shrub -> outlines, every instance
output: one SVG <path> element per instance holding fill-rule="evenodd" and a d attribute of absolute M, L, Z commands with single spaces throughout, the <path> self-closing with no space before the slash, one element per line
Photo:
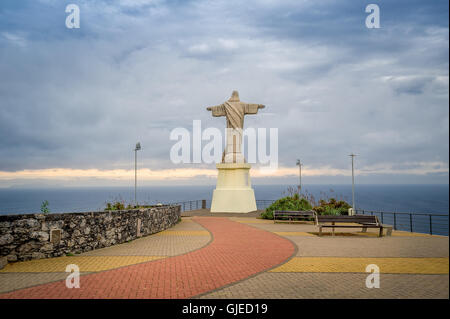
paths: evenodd
<path fill-rule="evenodd" d="M 113 203 L 111 203 L 107 202 L 106 205 L 105 211 L 123 210 L 125 209 L 125 206 L 123 202 L 117 201 Z"/>
<path fill-rule="evenodd" d="M 49 208 L 48 205 L 49 207 L 49 202 L 46 200 L 42 202 L 40 210 L 41 210 L 41 212 L 45 214 L 50 212 Z"/>
<path fill-rule="evenodd" d="M 318 214 L 323 215 L 346 215 L 348 214 L 348 210 L 352 206 L 342 200 L 336 201 L 336 199 L 332 198 L 331 198 L 327 201 L 323 200 L 319 200 L 319 206 L 316 206 L 312 209 L 315 210 Z"/>
<path fill-rule="evenodd" d="M 299 211 L 312 210 L 316 211 L 320 215 L 348 215 L 348 209 L 352 207 L 346 202 L 342 200 L 337 200 L 334 198 L 330 198 L 326 200 L 323 199 L 319 200 L 319 204 L 313 207 L 311 203 L 317 204 L 312 196 L 304 195 L 300 195 L 297 193 L 295 193 L 290 196 L 282 197 L 284 198 L 279 199 L 270 205 L 261 215 L 262 218 L 269 219 L 273 219 L 273 213 L 278 210 L 281 211 L 285 210 L 288 211 Z"/>
<path fill-rule="evenodd" d="M 281 210 L 279 211 L 286 210 L 292 210 L 296 211 L 303 210 L 301 211 L 307 210 L 311 210 L 312 206 L 308 200 L 304 198 L 299 196 L 297 193 L 291 196 L 284 197 L 276 201 L 269 206 L 261 215 L 262 218 L 269 219 L 273 219 L 273 215 L 274 211 Z"/>
<path fill-rule="evenodd" d="M 120 202 L 115 202 L 113 206 L 115 210 L 124 210 L 125 208 L 124 203 Z"/>

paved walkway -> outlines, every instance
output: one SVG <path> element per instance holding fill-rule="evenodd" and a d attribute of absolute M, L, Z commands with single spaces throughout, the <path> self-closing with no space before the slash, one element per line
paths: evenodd
<path fill-rule="evenodd" d="M 183 217 L 181 222 L 169 230 L 122 244 L 70 257 L 63 257 L 8 264 L 0 273 L 0 298 L 336 298 L 449 298 L 448 258 L 449 252 L 448 237 L 394 231 L 393 236 L 378 238 L 375 230 L 362 233 L 353 229 L 344 229 L 335 236 L 316 236 L 317 229 L 312 224 L 275 224 L 271 221 L 258 219 L 250 215 L 225 215 L 221 217 L 212 217 L 206 212 L 198 211 L 196 217 Z M 78 265 L 81 272 L 80 289 L 68 289 L 65 285 L 65 266 L 70 263 Z M 367 276 L 366 266 L 370 264 L 376 264 L 380 270 L 380 288 L 367 288 L 365 284 Z"/>
<path fill-rule="evenodd" d="M 210 244 L 204 247 L 186 254 L 150 261 L 144 261 L 138 264 L 101 272 L 86 275 L 81 278 L 81 287 L 77 289 L 68 289 L 65 285 L 65 281 L 61 281 L 24 289 L 0 295 L 3 298 L 155 298 L 189 298 L 230 284 L 267 270 L 284 262 L 295 253 L 295 246 L 289 241 L 269 232 L 261 230 L 223 218 L 210 217 L 206 218 L 198 217 L 193 219 L 212 233 L 213 238 Z M 10 265 L 11 269 L 5 268 L 5 271 L 11 271 L 15 267 L 21 267 L 21 265 Z"/>

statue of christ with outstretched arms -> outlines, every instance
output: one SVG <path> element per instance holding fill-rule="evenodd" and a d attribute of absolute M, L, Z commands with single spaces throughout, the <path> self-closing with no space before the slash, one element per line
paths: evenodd
<path fill-rule="evenodd" d="M 244 121 L 244 116 L 248 114 L 257 114 L 258 109 L 266 107 L 261 104 L 253 104 L 241 102 L 237 91 L 233 91 L 230 99 L 222 104 L 217 106 L 206 107 L 208 111 L 212 111 L 212 116 L 217 117 L 226 116 L 227 122 L 227 143 L 222 158 L 222 163 L 241 163 L 245 162 L 244 156 L 241 152 L 242 136 Z"/>

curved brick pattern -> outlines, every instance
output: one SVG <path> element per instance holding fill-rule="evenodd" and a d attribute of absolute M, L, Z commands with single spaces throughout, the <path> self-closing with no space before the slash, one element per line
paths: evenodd
<path fill-rule="evenodd" d="M 81 255 L 88 256 L 173 256 L 187 253 L 205 246 L 210 242 L 211 238 L 210 234 L 200 224 L 193 222 L 191 218 L 183 218 L 181 222 L 177 223 L 170 231 L 165 231 L 138 239 L 130 242 L 84 253 Z"/>
<path fill-rule="evenodd" d="M 186 254 L 143 263 L 103 272 L 81 276 L 81 289 L 69 289 L 65 287 L 65 282 L 61 281 L 20 290 L 0 295 L 1 298 L 188 298 L 211 291 L 269 269 L 285 261 L 295 253 L 295 247 L 290 241 L 265 231 L 223 218 L 203 218 L 194 219 L 213 234 L 213 241 L 206 247 Z"/>
<path fill-rule="evenodd" d="M 182 235 L 154 236 L 147 236 L 125 243 L 91 251 L 74 256 L 68 257 L 59 257 L 21 262 L 11 263 L 4 269 L 0 270 L 0 293 L 8 292 L 47 283 L 58 281 L 67 277 L 65 270 L 66 265 L 73 263 L 79 265 L 82 275 L 90 273 L 85 269 L 91 269 L 95 272 L 113 269 L 169 256 L 181 255 L 201 248 L 209 244 L 211 237 L 209 232 L 199 224 L 195 222 L 190 218 L 185 217 L 172 228 L 172 231 L 182 233 Z M 197 236 L 191 234 L 202 231 L 208 235 Z M 164 231 L 157 234 L 164 234 Z"/>
<path fill-rule="evenodd" d="M 168 230 L 160 232 L 154 235 L 157 236 L 208 236 L 210 235 L 209 232 L 205 231 L 173 231 L 175 230 L 167 231 Z"/>
<path fill-rule="evenodd" d="M 272 220 L 260 219 L 253 218 L 237 217 L 230 217 L 231 220 L 242 223 L 255 224 L 273 224 L 273 222 Z"/>

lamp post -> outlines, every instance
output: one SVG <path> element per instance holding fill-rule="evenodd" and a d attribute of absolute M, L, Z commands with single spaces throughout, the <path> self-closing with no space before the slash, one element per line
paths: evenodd
<path fill-rule="evenodd" d="M 301 159 L 297 159 L 296 165 L 300 166 L 299 167 L 299 191 L 301 191 L 302 184 L 301 179 L 301 166 L 303 165 L 300 160 Z"/>
<path fill-rule="evenodd" d="M 352 165 L 352 208 L 354 212 L 355 210 L 355 202 L 354 185 L 354 157 L 358 155 L 352 154 L 348 155 L 351 157 Z"/>
<path fill-rule="evenodd" d="M 140 150 L 141 150 L 141 146 L 139 142 L 138 142 L 135 147 L 134 152 L 135 150 L 135 195 L 135 205 L 137 209 L 137 151 Z"/>

